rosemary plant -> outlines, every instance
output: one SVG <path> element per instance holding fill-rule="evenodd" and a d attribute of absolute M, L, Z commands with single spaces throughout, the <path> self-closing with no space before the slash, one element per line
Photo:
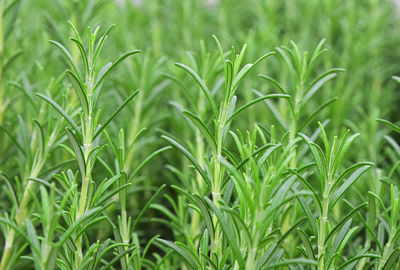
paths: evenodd
<path fill-rule="evenodd" d="M 334 269 L 387 270 L 400 268 L 399 180 L 400 174 L 400 131 L 398 114 L 400 57 L 398 28 L 399 14 L 396 1 L 366 1 L 306 0 L 281 1 L 181 0 L 149 1 L 132 0 L 62 0 L 50 1 L 0 0 L 0 270 L 37 269 L 89 270 L 100 269 L 204 269 L 222 270 L 226 269 L 329 270 Z M 109 38 L 113 26 L 103 30 L 102 25 L 117 25 L 115 33 Z M 115 59 L 116 52 L 127 51 Z"/>

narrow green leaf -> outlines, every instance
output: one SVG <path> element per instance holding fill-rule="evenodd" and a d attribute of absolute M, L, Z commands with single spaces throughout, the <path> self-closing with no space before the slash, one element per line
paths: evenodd
<path fill-rule="evenodd" d="M 169 136 L 162 135 L 161 137 L 166 140 L 170 143 L 176 148 L 182 152 L 189 160 L 194 166 L 199 173 L 206 182 L 208 186 L 211 186 L 211 182 L 206 173 L 201 167 L 198 163 L 190 153 L 187 149 L 180 144 L 174 140 L 168 137 Z"/>
<path fill-rule="evenodd" d="M 239 108 L 226 120 L 226 123 L 228 123 L 236 116 L 241 112 L 251 106 L 265 100 L 275 98 L 287 98 L 291 97 L 289 95 L 279 94 L 269 94 L 271 95 L 266 95 L 253 100 Z"/>
<path fill-rule="evenodd" d="M 311 229 L 313 234 L 316 235 L 317 235 L 318 231 L 317 225 L 315 221 L 315 217 L 313 215 L 309 206 L 303 196 L 299 196 L 297 197 L 299 201 L 301 206 L 303 209 L 306 216 Z M 296 192 L 300 192 L 298 191 L 296 190 Z"/>
<path fill-rule="evenodd" d="M 306 219 L 307 218 L 302 218 L 292 226 L 281 236 L 277 242 L 272 245 L 271 246 L 270 251 L 265 253 L 262 258 L 258 261 L 257 265 L 256 270 L 264 269 L 264 266 L 270 259 L 277 250 L 279 246 L 283 241 L 284 239 L 290 235 L 292 231 L 298 228 L 300 224 L 302 224 Z M 268 265 L 270 265 L 269 262 Z"/>
<path fill-rule="evenodd" d="M 360 176 L 370 168 L 371 168 L 372 165 L 366 165 L 358 169 L 350 175 L 351 176 L 344 181 L 344 182 L 336 191 L 332 196 L 329 204 L 329 208 L 332 209 L 335 205 L 339 199 L 344 193 L 355 181 L 359 179 Z"/>
<path fill-rule="evenodd" d="M 99 54 L 103 46 L 104 42 L 108 35 L 115 26 L 114 24 L 107 28 L 106 30 L 103 34 L 99 40 L 95 49 L 95 51 L 93 57 L 94 62 L 96 61 Z"/>
<path fill-rule="evenodd" d="M 275 52 L 271 52 L 264 55 L 251 64 L 246 64 L 235 77 L 232 83 L 232 89 L 234 90 L 236 89 L 238 85 L 247 74 L 260 62 L 264 59 L 274 54 L 275 54 Z"/>
<path fill-rule="evenodd" d="M 341 270 L 342 269 L 348 265 L 356 261 L 358 261 L 362 259 L 363 258 L 372 258 L 379 259 L 381 256 L 375 254 L 371 254 L 368 253 L 359 255 L 356 256 L 351 258 L 338 267 L 337 270 Z"/>
<path fill-rule="evenodd" d="M 135 220 L 132 225 L 130 229 L 131 231 L 135 231 L 134 230 L 141 219 L 141 218 L 145 212 L 150 206 L 153 202 L 159 195 L 161 192 L 166 186 L 164 183 L 153 195 L 147 202 L 143 208 L 142 206 L 142 208 L 138 215 L 136 216 Z"/>
<path fill-rule="evenodd" d="M 327 256 L 328 260 L 337 252 L 342 242 L 345 238 L 346 234 L 349 232 L 351 223 L 352 223 L 352 219 L 350 218 L 342 227 L 342 228 L 338 233 L 336 237 L 333 242 L 332 246 L 329 249 L 327 253 L 328 254 Z"/>
<path fill-rule="evenodd" d="M 41 258 L 40 245 L 36 232 L 32 223 L 29 219 L 26 219 L 25 222 L 27 233 L 28 236 L 31 241 L 31 247 L 33 251 L 33 254 L 38 257 Z"/>
<path fill-rule="evenodd" d="M 99 212 L 103 211 L 105 209 L 102 207 L 97 207 L 92 209 L 91 209 L 85 213 L 70 226 L 68 228 L 62 235 L 61 239 L 55 244 L 58 248 L 59 247 L 66 241 L 71 237 L 72 233 L 76 231 L 83 223 L 90 219 L 99 214 Z"/>
<path fill-rule="evenodd" d="M 104 129 L 115 117 L 135 96 L 139 93 L 139 90 L 137 90 L 128 97 L 113 113 L 105 122 L 96 132 L 93 138 L 93 141 Z"/>
<path fill-rule="evenodd" d="M 35 127 L 36 127 L 39 139 L 39 148 L 42 155 L 45 151 L 45 144 L 46 146 L 45 138 L 42 127 L 38 121 L 37 120 L 33 120 Z"/>
<path fill-rule="evenodd" d="M 198 255 L 194 246 L 194 245 L 190 239 L 191 238 L 187 238 L 188 245 L 187 243 L 187 245 L 183 243 L 179 242 L 175 242 L 176 246 L 180 247 L 181 249 L 185 251 L 188 256 L 190 256 L 192 261 L 195 262 L 197 269 L 201 269 L 201 265 L 199 259 L 200 256 Z"/>
<path fill-rule="evenodd" d="M 9 58 L 8 59 L 5 63 L 2 68 L 2 74 L 3 72 L 2 76 L 4 76 L 8 70 L 9 68 L 16 59 L 24 53 L 21 51 L 19 51 L 15 53 Z"/>
<path fill-rule="evenodd" d="M 298 127 L 297 132 L 301 132 L 303 129 L 305 127 L 311 122 L 314 117 L 326 107 L 330 105 L 330 104 L 334 102 L 339 98 L 335 97 L 334 97 L 323 104 L 307 117 L 307 119 Z"/>
<path fill-rule="evenodd" d="M 85 72 L 88 77 L 89 75 L 90 69 L 86 52 L 81 41 L 75 38 L 70 38 L 70 40 L 74 42 L 78 48 L 81 54 L 81 58 L 84 65 Z"/>
<path fill-rule="evenodd" d="M 71 142 L 75 155 L 76 158 L 81 172 L 81 174 L 84 178 L 86 171 L 85 173 L 86 164 L 83 152 L 81 148 L 77 137 L 67 128 L 66 131 L 68 137 L 70 142 Z"/>
<path fill-rule="evenodd" d="M 161 239 L 157 239 L 157 241 L 166 246 L 170 248 L 176 252 L 177 254 L 181 256 L 187 266 L 188 266 L 193 270 L 198 270 L 196 263 L 192 260 L 191 256 L 184 250 L 173 243 L 172 242 Z"/>
<path fill-rule="evenodd" d="M 317 165 L 319 171 L 322 189 L 322 191 L 326 183 L 324 183 L 327 170 L 327 162 L 325 157 L 324 156 L 322 149 L 316 144 L 307 136 L 305 134 L 299 133 L 299 136 L 308 144 L 311 151 L 313 155 Z"/>
<path fill-rule="evenodd" d="M 309 99 L 323 86 L 326 82 L 335 77 L 336 77 L 338 72 L 344 72 L 345 70 L 341 68 L 333 68 L 321 74 L 318 78 L 316 78 L 310 85 L 310 87 L 305 96 L 303 97 L 302 102 L 303 105 L 306 104 Z"/>
<path fill-rule="evenodd" d="M 314 265 L 314 266 L 318 265 L 317 261 L 309 259 L 300 258 L 298 259 L 290 259 L 275 263 L 270 264 L 266 266 L 262 269 L 276 269 L 277 267 L 284 266 L 295 265 L 299 264 L 304 265 Z"/>
<path fill-rule="evenodd" d="M 0 126 L 0 130 L 2 130 L 11 140 L 24 155 L 25 157 L 26 155 L 26 153 L 24 149 L 21 145 L 10 132 L 10 131 L 1 125 Z"/>
<path fill-rule="evenodd" d="M 383 119 L 377 118 L 379 119 L 375 119 L 379 122 L 384 124 L 393 130 L 398 133 L 400 133 L 400 127 L 392 123 L 391 122 L 384 119 Z"/>
<path fill-rule="evenodd" d="M 80 75 L 79 77 L 80 72 L 72 56 L 68 50 L 60 43 L 56 41 L 50 40 L 49 42 L 53 44 L 59 48 L 66 58 L 67 60 L 70 64 L 73 69 L 73 70 L 78 78 L 80 79 Z"/>
<path fill-rule="evenodd" d="M 206 204 L 203 199 L 199 196 L 195 194 L 193 197 L 196 203 L 196 205 L 200 210 L 204 219 L 205 225 L 206 223 L 207 230 L 210 236 L 210 239 L 214 239 L 214 233 L 215 235 L 214 226 L 212 221 L 212 217 L 208 208 Z"/>
<path fill-rule="evenodd" d="M 395 267 L 398 263 L 398 259 L 400 255 L 400 248 L 396 248 L 390 255 L 388 259 L 385 263 L 382 269 L 383 270 L 391 270 L 395 268 Z"/>
<path fill-rule="evenodd" d="M 209 198 L 205 197 L 205 200 L 216 215 L 220 223 L 229 244 L 230 248 L 232 251 L 235 259 L 238 263 L 240 268 L 243 269 L 243 268 L 245 264 L 237 242 L 235 241 L 237 240 L 233 232 L 231 227 L 223 214 L 215 205 Z"/>
<path fill-rule="evenodd" d="M 259 77 L 264 79 L 270 82 L 274 85 L 276 86 L 280 93 L 281 92 L 283 94 L 287 94 L 287 91 L 283 89 L 283 88 L 276 80 L 271 77 L 266 75 L 261 74 L 257 76 L 259 76 Z"/>
<path fill-rule="evenodd" d="M 326 239 L 325 243 L 328 243 L 329 241 L 338 230 L 342 227 L 344 223 L 348 221 L 351 217 L 353 215 L 357 212 L 362 208 L 368 205 L 368 203 L 366 202 L 356 207 L 342 219 L 337 223 L 329 233 Z"/>
<path fill-rule="evenodd" d="M 93 89 L 93 92 L 97 92 L 96 91 L 100 84 L 102 84 L 106 76 L 120 63 L 128 57 L 130 56 L 142 52 L 139 50 L 134 50 L 125 53 L 122 55 L 111 64 L 112 65 L 107 66 L 107 68 L 105 71 L 98 75 L 95 85 Z"/>
<path fill-rule="evenodd" d="M 0 179 L 3 179 L 5 182 L 7 186 L 9 193 L 10 191 L 11 198 L 14 204 L 15 205 L 19 205 L 18 197 L 17 195 L 17 191 L 14 185 L 11 181 L 7 176 L 7 175 L 0 171 Z"/>
<path fill-rule="evenodd" d="M 146 157 L 146 159 L 139 164 L 129 178 L 129 183 L 134 178 L 145 165 L 155 157 L 163 152 L 164 152 L 172 148 L 173 147 L 167 146 L 153 152 L 153 153 Z"/>
<path fill-rule="evenodd" d="M 182 113 L 188 117 L 193 123 L 195 125 L 196 125 L 205 137 L 210 145 L 213 147 L 214 151 L 216 151 L 217 145 L 214 137 L 203 121 L 197 116 L 189 111 L 183 110 Z"/>
<path fill-rule="evenodd" d="M 195 71 L 189 67 L 181 63 L 176 63 L 175 65 L 181 68 L 191 75 L 199 86 L 200 86 L 201 89 L 206 96 L 207 99 L 211 106 L 215 117 L 217 117 L 218 113 L 217 112 L 217 108 L 213 99 L 210 91 L 205 83 Z"/>
<path fill-rule="evenodd" d="M 4 8 L 2 11 L 2 16 L 5 17 L 12 9 L 14 7 L 22 1 L 20 0 L 14 0 L 12 1 L 5 7 Z"/>
<path fill-rule="evenodd" d="M 112 189 L 112 185 L 115 183 L 121 178 L 122 174 L 119 174 L 115 175 L 111 178 L 110 179 L 106 178 L 98 185 L 95 191 L 91 200 L 91 206 L 95 205 L 96 203 L 104 193 L 108 190 Z"/>
<path fill-rule="evenodd" d="M 314 260 L 315 259 L 315 255 L 312 244 L 311 243 L 309 238 L 305 232 L 300 228 L 297 228 L 297 230 L 300 234 L 301 239 L 306 251 L 306 253 L 309 258 L 310 259 Z"/>
<path fill-rule="evenodd" d="M 319 210 L 321 214 L 322 212 L 322 205 L 320 200 L 316 191 L 308 182 L 303 176 L 296 171 L 292 169 L 289 168 L 288 171 L 295 175 L 296 175 L 299 180 L 312 192 L 314 199 L 317 203 L 318 207 L 318 211 Z"/>
<path fill-rule="evenodd" d="M 279 111 L 271 101 L 267 99 L 268 100 L 264 100 L 264 101 L 272 113 L 272 115 L 276 120 L 279 125 L 285 130 L 289 129 L 283 117 L 280 113 Z M 260 97 L 264 96 L 262 93 L 256 90 L 253 90 L 253 91 L 256 95 Z M 289 104 L 291 104 L 290 101 Z"/>
<path fill-rule="evenodd" d="M 113 259 L 104 266 L 100 269 L 102 270 L 106 270 L 109 269 L 123 257 L 131 253 L 139 248 L 140 247 L 134 246 L 132 247 L 131 247 L 118 254 L 117 256 L 113 257 Z M 113 267 L 112 269 L 114 269 Z"/>
<path fill-rule="evenodd" d="M 62 107 L 55 102 L 55 101 L 48 97 L 40 93 L 36 93 L 36 95 L 47 102 L 55 108 L 64 118 L 67 121 L 77 134 L 81 135 L 80 129 L 79 128 L 68 114 L 64 111 Z"/>

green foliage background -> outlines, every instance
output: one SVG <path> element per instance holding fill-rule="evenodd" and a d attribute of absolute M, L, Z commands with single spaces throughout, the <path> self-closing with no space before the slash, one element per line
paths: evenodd
<path fill-rule="evenodd" d="M 366 0 L 313 0 L 273 1 L 200 0 L 126 1 L 96 0 L 51 1 L 0 0 L 0 169 L 1 177 L 0 208 L 0 269 L 399 269 L 400 204 L 398 190 L 400 175 L 399 115 L 400 61 L 400 9 L 396 1 Z M 98 56 L 94 52 L 107 28 L 114 23 Z M 122 55 L 117 67 L 107 65 Z M 108 68 L 113 71 L 102 78 Z M 100 25 L 96 39 L 93 34 Z"/>

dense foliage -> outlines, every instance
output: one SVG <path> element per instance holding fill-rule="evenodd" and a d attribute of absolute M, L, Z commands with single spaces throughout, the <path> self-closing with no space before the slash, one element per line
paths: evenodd
<path fill-rule="evenodd" d="M 400 269 L 400 131 L 399 120 L 400 58 L 400 13 L 396 1 L 368 0 L 295 0 L 291 1 L 181 0 L 146 1 L 80 0 L 0 0 L 0 269 L 361 269 Z"/>

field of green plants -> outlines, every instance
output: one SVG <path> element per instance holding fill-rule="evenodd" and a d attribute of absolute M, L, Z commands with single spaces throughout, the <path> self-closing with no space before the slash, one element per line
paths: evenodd
<path fill-rule="evenodd" d="M 390 270 L 400 269 L 400 69 L 400 3 L 394 0 L 161 0 L 0 0 L 0 270 L 37 269 L 88 270 L 101 269 L 219 270 L 232 269 Z"/>

